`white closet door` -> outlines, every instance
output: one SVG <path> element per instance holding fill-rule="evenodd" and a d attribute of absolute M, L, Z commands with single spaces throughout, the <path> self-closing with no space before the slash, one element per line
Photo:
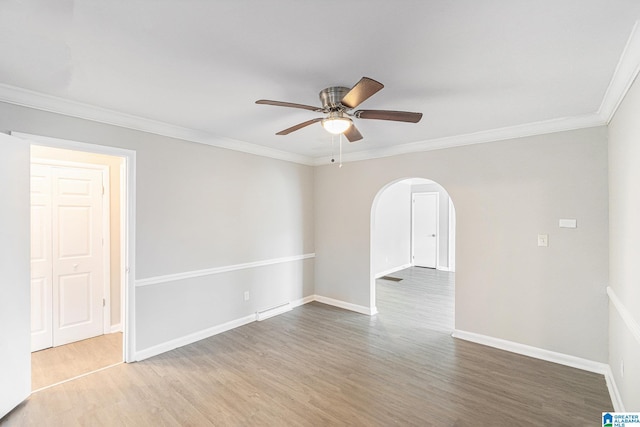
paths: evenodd
<path fill-rule="evenodd" d="M 0 133 L 0 293 L 0 419 L 30 395 L 31 389 L 31 374 L 29 332 L 29 166 L 29 144 L 25 141 Z"/>
<path fill-rule="evenodd" d="M 421 267 L 436 268 L 437 261 L 438 207 L 438 193 L 413 193 L 412 229 L 413 265 Z"/>
<path fill-rule="evenodd" d="M 31 352 L 53 347 L 52 278 L 53 271 L 52 256 L 52 240 L 51 217 L 52 206 L 51 179 L 51 168 L 33 163 L 31 169 L 31 305 Z"/>
<path fill-rule="evenodd" d="M 53 225 L 53 345 L 56 346 L 104 334 L 103 314 L 104 292 L 102 213 L 102 171 L 90 169 L 54 167 L 52 176 L 53 206 L 52 216 Z"/>

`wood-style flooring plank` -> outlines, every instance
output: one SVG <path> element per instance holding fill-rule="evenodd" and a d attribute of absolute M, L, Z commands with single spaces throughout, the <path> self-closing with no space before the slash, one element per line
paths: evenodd
<path fill-rule="evenodd" d="M 122 340 L 122 333 L 112 333 L 72 343 L 31 353 L 32 381 L 32 391 L 85 374 L 123 361 Z"/>
<path fill-rule="evenodd" d="M 403 279 L 399 282 L 377 280 L 378 315 L 371 317 L 314 302 L 261 322 L 255 322 L 135 364 L 123 364 L 34 394 L 1 422 L 7 425 L 84 425 L 122 425 L 307 426 L 330 425 L 378 426 L 400 425 L 423 426 L 574 426 L 599 425 L 601 412 L 613 410 L 603 376 L 452 338 L 453 316 L 454 275 L 429 269 L 413 268 L 392 274 Z"/>

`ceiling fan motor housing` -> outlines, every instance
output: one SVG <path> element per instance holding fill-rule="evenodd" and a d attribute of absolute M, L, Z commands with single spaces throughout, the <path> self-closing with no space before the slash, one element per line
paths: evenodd
<path fill-rule="evenodd" d="M 341 101 L 344 97 L 350 90 L 350 88 L 344 87 L 331 87 L 323 89 L 319 94 L 319 97 L 323 106 L 323 109 L 331 111 L 337 111 L 347 109 L 341 103 Z"/>

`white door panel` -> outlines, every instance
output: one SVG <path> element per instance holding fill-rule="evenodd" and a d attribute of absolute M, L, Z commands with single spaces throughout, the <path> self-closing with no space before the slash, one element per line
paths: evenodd
<path fill-rule="evenodd" d="M 103 334 L 103 284 L 102 171 L 86 168 L 32 164 L 32 240 L 32 351 L 65 344 Z"/>
<path fill-rule="evenodd" d="M 56 225 L 53 230 L 53 299 L 54 347 L 103 334 L 103 280 L 102 231 L 102 172 L 98 170 L 55 167 L 53 171 L 53 223 Z"/>
<path fill-rule="evenodd" d="M 413 257 L 413 265 L 421 267 L 436 268 L 437 263 L 438 223 L 438 193 L 414 193 L 412 199 L 413 212 L 412 215 L 412 235 Z"/>
<path fill-rule="evenodd" d="M 52 314 L 52 291 L 51 216 L 51 172 L 50 168 L 35 164 L 31 168 L 31 183 L 30 187 L 31 209 L 31 351 L 36 351 L 51 347 L 53 343 Z"/>
<path fill-rule="evenodd" d="M 29 166 L 30 156 L 28 143 L 0 132 L 0 294 L 0 419 L 27 397 L 31 391 L 30 341 L 29 339 L 30 319 L 29 309 L 30 305 L 29 228 Z"/>

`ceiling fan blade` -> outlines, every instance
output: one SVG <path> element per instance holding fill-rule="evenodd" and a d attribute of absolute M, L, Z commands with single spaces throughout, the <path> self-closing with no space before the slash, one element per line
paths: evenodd
<path fill-rule="evenodd" d="M 341 103 L 348 108 L 354 108 L 361 104 L 364 101 L 376 93 L 384 87 L 384 85 L 374 80 L 367 77 L 364 77 L 342 98 Z"/>
<path fill-rule="evenodd" d="M 368 119 L 383 120 L 407 122 L 414 123 L 418 123 L 421 119 L 423 115 L 422 113 L 409 112 L 403 111 L 375 110 L 359 110 L 354 113 L 355 117 L 363 119 Z"/>
<path fill-rule="evenodd" d="M 318 118 L 314 119 L 303 122 L 291 127 L 276 133 L 276 135 L 288 135 L 288 134 L 298 130 L 315 123 L 324 120 L 321 118 Z"/>
<path fill-rule="evenodd" d="M 322 108 L 301 104 L 287 102 L 268 100 L 261 99 L 255 102 L 256 104 L 267 105 L 295 108 L 304 109 L 317 112 L 322 112 Z"/>
<path fill-rule="evenodd" d="M 362 139 L 363 137 L 356 127 L 355 124 L 352 123 L 347 130 L 343 133 L 345 137 L 350 141 L 348 142 L 354 142 Z"/>

